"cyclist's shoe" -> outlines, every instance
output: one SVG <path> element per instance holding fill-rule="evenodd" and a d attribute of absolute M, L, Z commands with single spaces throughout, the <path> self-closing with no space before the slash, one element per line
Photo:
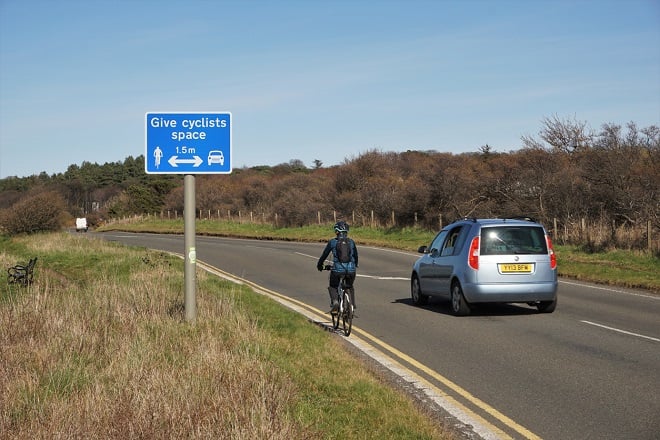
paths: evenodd
<path fill-rule="evenodd" d="M 331 308 L 330 313 L 337 313 L 339 309 L 339 303 L 337 300 L 333 300 L 331 304 Z"/>

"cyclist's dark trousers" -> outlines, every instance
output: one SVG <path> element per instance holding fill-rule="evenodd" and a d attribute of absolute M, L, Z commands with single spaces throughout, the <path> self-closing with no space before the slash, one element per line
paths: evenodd
<path fill-rule="evenodd" d="M 356 307 L 355 296 L 353 286 L 354 281 L 356 277 L 356 272 L 340 273 L 334 272 L 330 272 L 329 283 L 331 289 L 335 289 L 335 293 L 338 287 L 340 282 L 341 276 L 345 276 L 346 280 L 346 284 L 350 289 L 350 297 L 353 303 L 353 306 Z"/>

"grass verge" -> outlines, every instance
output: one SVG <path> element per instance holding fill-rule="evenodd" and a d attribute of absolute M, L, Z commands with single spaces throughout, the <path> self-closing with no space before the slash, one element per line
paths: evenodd
<path fill-rule="evenodd" d="M 584 252 L 575 246 L 557 246 L 556 250 L 558 259 L 560 275 L 585 281 L 625 287 L 645 289 L 660 294 L 660 259 L 648 253 L 620 250 L 612 250 L 607 252 L 591 253 Z"/>
<path fill-rule="evenodd" d="M 183 320 L 183 262 L 160 252 L 125 247 L 84 236 L 61 233 L 1 239 L 0 263 L 4 268 L 38 255 L 34 285 L 25 288 L 3 283 L 0 294 L 0 432 L 7 438 L 146 438 L 306 439 L 367 438 L 418 439 L 450 438 L 452 434 L 431 421 L 402 393 L 381 384 L 376 375 L 344 349 L 339 339 L 308 323 L 305 318 L 250 290 L 199 271 L 197 278 L 198 315 L 194 325 Z"/>

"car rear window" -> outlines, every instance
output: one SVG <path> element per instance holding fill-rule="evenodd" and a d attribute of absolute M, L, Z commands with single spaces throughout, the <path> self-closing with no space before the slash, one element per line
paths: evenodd
<path fill-rule="evenodd" d="M 496 227 L 485 227 L 481 229 L 480 251 L 480 255 L 526 254 L 547 254 L 547 246 L 545 238 L 544 229 L 539 226 L 498 226 Z"/>

